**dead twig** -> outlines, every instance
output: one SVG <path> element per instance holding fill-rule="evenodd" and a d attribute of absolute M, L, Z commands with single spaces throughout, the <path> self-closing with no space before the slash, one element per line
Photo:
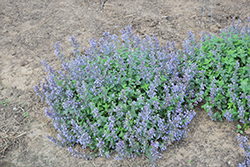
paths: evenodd
<path fill-rule="evenodd" d="M 3 132 L 4 130 L 4 135 L 7 136 L 9 136 L 7 134 L 9 130 L 8 128 L 7 133 L 4 129 Z"/>
<path fill-rule="evenodd" d="M 103 0 L 105 1 L 102 1 L 100 9 L 102 10 L 104 5 L 107 1 L 108 0 Z"/>
<path fill-rule="evenodd" d="M 123 18 L 131 17 L 135 15 L 133 14 L 129 14 L 131 15 L 127 15 Z"/>
<path fill-rule="evenodd" d="M 8 147 L 8 146 L 7 144 L 3 150 L 0 150 L 0 154 L 5 151 Z"/>
<path fill-rule="evenodd" d="M 12 134 L 13 137 L 20 128 L 20 126 L 19 126 L 16 131 Z"/>
<path fill-rule="evenodd" d="M 20 134 L 17 136 L 11 139 L 13 139 L 13 140 L 22 136 L 26 134 L 28 132 L 23 132 L 25 133 Z"/>

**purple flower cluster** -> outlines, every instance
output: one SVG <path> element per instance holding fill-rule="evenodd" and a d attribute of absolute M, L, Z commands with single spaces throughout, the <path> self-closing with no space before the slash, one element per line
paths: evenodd
<path fill-rule="evenodd" d="M 126 157 L 134 157 L 143 153 L 149 154 L 153 162 L 161 157 L 161 152 L 167 149 L 168 145 L 187 136 L 187 126 L 196 114 L 192 108 L 202 100 L 204 85 L 202 81 L 198 86 L 195 80 L 196 75 L 203 73 L 197 70 L 196 63 L 189 63 L 187 56 L 195 51 L 186 47 L 183 53 L 176 50 L 174 42 L 168 43 L 166 47 L 160 47 L 159 42 L 154 35 L 152 39 L 148 36 L 142 40 L 137 36 L 133 35 L 130 26 L 122 31 L 121 43 L 116 35 L 111 35 L 105 31 L 104 37 L 100 39 L 98 44 L 94 39 L 90 41 L 90 48 L 86 49 L 85 55 L 79 55 L 80 51 L 76 50 L 80 47 L 74 37 L 71 37 L 76 58 L 69 63 L 65 61 L 64 55 L 60 53 L 59 42 L 55 44 L 55 54 L 62 59 L 65 72 L 61 71 L 57 72 L 50 67 L 44 62 L 43 64 L 48 74 L 45 83 L 40 83 L 41 91 L 36 85 L 35 90 L 46 101 L 50 108 L 45 111 L 46 115 L 54 120 L 54 127 L 59 131 L 58 139 L 47 136 L 51 141 L 61 146 L 68 146 L 68 150 L 75 156 L 88 159 L 92 159 L 96 156 L 94 152 L 101 156 L 109 157 L 116 151 L 119 155 L 114 156 L 117 160 Z M 74 144 L 80 144 L 82 149 L 90 148 L 94 151 L 89 154 L 81 153 L 74 149 Z M 185 44 L 192 42 L 187 40 Z M 189 34 L 193 39 L 193 34 Z"/>
<path fill-rule="evenodd" d="M 247 138 L 240 135 L 238 137 L 238 141 L 241 142 L 240 147 L 244 150 L 244 154 L 247 153 L 246 158 L 246 160 L 244 162 L 239 164 L 239 167 L 249 167 L 250 165 L 250 155 L 249 157 L 250 153 L 250 146 L 246 143 L 248 140 Z"/>

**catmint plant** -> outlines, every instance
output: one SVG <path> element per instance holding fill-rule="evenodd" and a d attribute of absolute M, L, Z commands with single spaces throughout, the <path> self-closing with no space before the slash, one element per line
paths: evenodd
<path fill-rule="evenodd" d="M 249 114 L 250 110 L 250 48 L 250 30 L 248 27 L 249 20 L 245 27 L 239 28 L 240 21 L 234 26 L 234 21 L 231 27 L 221 30 L 221 36 L 213 35 L 207 35 L 203 32 L 201 41 L 198 45 L 192 37 L 188 38 L 190 42 L 186 45 L 192 54 L 190 54 L 189 58 L 191 62 L 197 62 L 197 70 L 203 71 L 205 89 L 204 98 L 206 102 L 202 107 L 206 110 L 209 116 L 214 120 L 222 120 L 226 118 L 230 121 L 238 121 L 243 124 L 245 129 L 249 126 L 250 120 Z M 215 107 L 219 111 L 214 112 Z"/>
<path fill-rule="evenodd" d="M 167 149 L 168 145 L 187 136 L 187 126 L 196 114 L 193 107 L 201 101 L 204 91 L 204 83 L 198 83 L 206 78 L 199 77 L 200 80 L 195 79 L 197 75 L 202 76 L 202 71 L 199 71 L 195 62 L 188 61 L 187 55 L 182 53 L 175 48 L 174 42 L 168 43 L 165 47 L 161 47 L 158 40 L 154 35 L 151 39 L 148 35 L 143 40 L 138 36 L 133 35 L 130 26 L 120 32 L 123 34 L 120 40 L 116 35 L 111 35 L 107 32 L 104 33 L 102 38 L 97 43 L 94 39 L 90 40 L 90 48 L 85 48 L 85 55 L 80 53 L 78 44 L 74 37 L 70 37 L 74 47 L 74 52 L 75 58 L 68 62 L 65 56 L 61 53 L 59 42 L 55 45 L 55 53 L 62 61 L 62 66 L 65 70 L 57 71 L 43 61 L 44 68 L 48 73 L 44 83 L 41 83 L 39 87 L 35 85 L 35 90 L 42 100 L 46 100 L 49 107 L 45 110 L 45 114 L 52 119 L 55 129 L 58 130 L 58 137 L 47 136 L 53 143 L 62 147 L 68 147 L 68 150 L 75 156 L 88 159 L 92 159 L 98 156 L 104 156 L 108 158 L 114 154 L 115 159 L 129 158 L 144 154 L 148 156 L 153 164 L 161 156 L 161 152 Z M 82 149 L 91 148 L 91 153 L 80 152 L 73 148 L 77 144 L 81 145 Z M 196 51 L 185 47 L 185 53 L 193 53 Z"/>

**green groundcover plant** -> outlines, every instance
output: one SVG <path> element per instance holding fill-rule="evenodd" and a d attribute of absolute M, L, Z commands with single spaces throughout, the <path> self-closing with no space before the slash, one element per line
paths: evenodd
<path fill-rule="evenodd" d="M 248 26 L 250 19 L 249 17 L 247 24 L 242 28 L 239 27 L 240 21 L 234 26 L 234 20 L 231 27 L 221 30 L 221 36 L 214 35 L 206 35 L 203 31 L 201 40 L 199 44 L 196 43 L 192 34 L 190 34 L 189 41 L 185 46 L 184 55 L 188 50 L 189 60 L 192 62 L 196 62 L 198 70 L 203 72 L 202 74 L 204 78 L 205 92 L 202 98 L 207 102 L 202 107 L 205 109 L 212 120 L 217 120 L 223 121 L 224 117 L 230 121 L 239 121 L 238 128 L 238 132 L 242 133 L 250 126 L 250 52 L 250 30 Z M 247 160 L 239 164 L 239 167 L 243 167 L 250 166 L 250 162 L 249 158 L 250 149 L 246 142 L 248 139 L 240 135 L 238 139 L 242 144 L 239 145 L 247 152 Z M 243 123 L 243 127 L 239 125 Z"/>
<path fill-rule="evenodd" d="M 74 37 L 71 37 L 74 47 L 74 52 L 75 58 L 68 62 L 65 57 L 60 51 L 59 42 L 55 46 L 57 56 L 62 59 L 64 71 L 57 71 L 43 61 L 45 68 L 48 73 L 44 83 L 41 83 L 40 88 L 35 85 L 35 90 L 47 103 L 51 107 L 45 110 L 47 116 L 53 119 L 54 126 L 58 131 L 58 138 L 48 137 L 51 141 L 62 147 L 66 146 L 73 155 L 87 159 L 91 159 L 100 156 L 106 156 L 108 159 L 112 154 L 116 152 L 115 159 L 121 159 L 125 157 L 134 157 L 137 155 L 144 154 L 149 157 L 152 163 L 157 159 L 162 157 L 160 151 L 166 150 L 167 145 L 186 137 L 187 126 L 195 115 L 193 108 L 196 105 L 202 100 L 204 85 L 198 82 L 204 83 L 202 78 L 194 79 L 200 73 L 195 62 L 186 61 L 188 54 L 182 54 L 174 47 L 174 42 L 169 43 L 164 47 L 160 47 L 159 43 L 155 36 L 151 38 L 147 36 L 143 39 L 133 35 L 129 25 L 122 33 L 121 42 L 117 36 L 105 32 L 104 37 L 100 39 L 98 44 L 94 39 L 90 40 L 90 48 L 85 48 L 85 55 L 80 55 L 79 46 Z M 76 144 L 80 144 L 82 149 L 91 148 L 91 153 L 81 152 L 73 148 Z"/>
<path fill-rule="evenodd" d="M 250 107 L 250 30 L 248 26 L 249 21 L 244 28 L 239 28 L 240 20 L 235 26 L 234 23 L 231 27 L 221 31 L 221 36 L 213 35 L 207 35 L 203 33 L 201 41 L 198 45 L 196 43 L 192 36 L 190 36 L 190 45 L 187 46 L 192 53 L 190 58 L 192 62 L 197 62 L 197 70 L 203 71 L 205 88 L 204 98 L 206 103 L 203 107 L 208 113 L 212 120 L 222 120 L 226 118 L 230 121 L 238 121 L 244 124 L 245 129 L 249 126 L 250 116 L 249 117 Z M 216 113 L 213 109 L 219 109 Z"/>
<path fill-rule="evenodd" d="M 71 37 L 74 47 L 73 53 L 76 57 L 69 62 L 60 51 L 59 42 L 55 46 L 56 55 L 61 58 L 64 70 L 58 72 L 43 61 L 46 70 L 48 75 L 40 86 L 35 86 L 35 91 L 44 99 L 50 107 L 45 110 L 46 115 L 53 119 L 54 126 L 58 131 L 58 138 L 47 136 L 54 144 L 65 147 L 75 156 L 88 159 L 92 159 L 98 156 L 104 156 L 108 158 L 116 152 L 114 159 L 128 158 L 143 154 L 147 155 L 153 164 L 161 156 L 161 152 L 167 149 L 168 145 L 187 136 L 187 126 L 195 115 L 193 107 L 204 99 L 206 104 L 202 106 L 212 119 L 222 121 L 226 118 L 230 121 L 240 121 L 238 127 L 245 129 L 250 125 L 250 35 L 250 31 L 247 25 L 243 29 L 239 27 L 240 20 L 235 27 L 234 22 L 231 27 L 221 31 L 221 36 L 203 34 L 200 43 L 195 42 L 193 33 L 189 32 L 189 38 L 184 41 L 184 47 L 183 51 L 175 49 L 174 42 L 161 47 L 155 36 L 142 39 L 133 35 L 129 26 L 122 30 L 121 42 L 117 36 L 105 32 L 98 44 L 94 39 L 90 40 L 90 48 L 85 48 L 85 54 L 80 54 L 79 47 L 75 38 Z M 249 165 L 249 150 L 246 145 L 247 138 L 239 137 L 239 141 L 243 142 L 242 148 L 247 152 L 247 160 L 238 166 Z M 73 149 L 76 144 L 82 145 L 82 149 L 90 148 L 92 152 L 88 153 Z"/>

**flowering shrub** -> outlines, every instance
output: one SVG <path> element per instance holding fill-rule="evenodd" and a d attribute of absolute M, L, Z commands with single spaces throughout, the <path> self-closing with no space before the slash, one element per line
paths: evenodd
<path fill-rule="evenodd" d="M 236 26 L 234 26 L 234 22 L 231 27 L 221 31 L 221 36 L 219 37 L 215 35 L 206 35 L 203 33 L 200 45 L 196 44 L 194 39 L 190 37 L 190 43 L 189 47 L 192 48 L 194 54 L 190 57 L 191 61 L 198 63 L 197 69 L 204 72 L 204 85 L 206 85 L 205 90 L 204 97 L 206 104 L 202 106 L 208 113 L 208 114 L 212 119 L 216 120 L 218 119 L 222 121 L 224 117 L 231 121 L 239 121 L 244 124 L 244 129 L 249 128 L 250 115 L 249 117 L 250 109 L 250 60 L 250 30 L 248 27 L 249 20 L 245 27 L 241 28 L 239 26 L 240 20 Z M 215 108 L 219 109 L 219 111 L 214 113 L 213 110 Z M 238 126 L 239 130 L 241 127 L 239 124 Z"/>
<path fill-rule="evenodd" d="M 55 47 L 57 56 L 61 58 L 63 63 L 64 71 L 56 71 L 43 61 L 43 64 L 46 68 L 48 75 L 45 79 L 45 83 L 41 83 L 40 88 L 35 85 L 35 91 L 46 101 L 50 108 L 45 110 L 47 116 L 53 119 L 54 127 L 59 131 L 58 139 L 48 136 L 51 141 L 62 147 L 67 146 L 69 151 L 76 156 L 91 159 L 97 156 L 104 156 L 109 157 L 116 151 L 115 159 L 126 157 L 133 157 L 142 153 L 146 154 L 153 162 L 161 156 L 160 151 L 166 150 L 166 147 L 173 142 L 186 136 L 187 126 L 195 115 L 193 108 L 196 104 L 202 100 L 204 85 L 197 83 L 202 83 L 204 78 L 194 79 L 199 73 L 195 62 L 186 61 L 190 50 L 184 50 L 186 54 L 182 54 L 175 49 L 174 42 L 164 47 L 160 47 L 158 41 L 155 36 L 153 38 L 147 37 L 143 39 L 133 35 L 130 27 L 126 27 L 122 32 L 121 42 L 116 35 L 111 35 L 105 31 L 104 36 L 98 43 L 94 40 L 90 41 L 91 48 L 86 49 L 85 55 L 80 55 L 79 47 L 74 37 L 71 38 L 74 45 L 74 52 L 76 58 L 70 62 L 66 61 L 64 55 L 60 53 L 59 42 Z M 80 152 L 74 149 L 74 144 L 80 144 L 83 149 L 88 148 L 92 150 L 89 154 Z"/>

